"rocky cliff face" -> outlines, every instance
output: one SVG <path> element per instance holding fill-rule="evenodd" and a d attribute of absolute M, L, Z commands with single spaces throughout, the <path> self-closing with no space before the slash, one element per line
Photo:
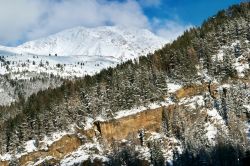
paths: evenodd
<path fill-rule="evenodd" d="M 52 144 L 47 150 L 41 150 L 26 154 L 22 156 L 18 159 L 18 165 L 28 165 L 37 161 L 39 161 L 40 158 L 50 158 L 48 162 L 57 162 L 68 154 L 74 151 L 81 145 L 81 141 L 79 137 L 76 136 L 78 135 L 65 135 L 60 139 Z M 0 161 L 0 166 L 9 165 L 8 161 L 2 161 L 1 163 Z"/>
<path fill-rule="evenodd" d="M 107 140 L 110 141 L 119 141 L 123 139 L 126 139 L 130 137 L 137 136 L 140 129 L 143 129 L 147 131 L 158 132 L 161 130 L 162 123 L 162 119 L 163 107 L 161 107 L 156 109 L 150 110 L 146 110 L 140 113 L 126 117 L 116 120 L 116 119 L 105 122 L 95 122 L 96 127 L 98 131 L 99 131 L 102 138 Z"/>

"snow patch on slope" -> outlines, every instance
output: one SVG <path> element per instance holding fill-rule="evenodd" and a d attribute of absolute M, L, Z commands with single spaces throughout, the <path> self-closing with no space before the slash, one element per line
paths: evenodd
<path fill-rule="evenodd" d="M 240 62 L 240 58 L 236 58 L 238 59 L 236 61 L 233 65 L 237 71 L 237 72 L 240 77 L 244 77 L 245 76 L 244 72 L 249 69 L 249 64 Z"/>
<path fill-rule="evenodd" d="M 208 109 L 207 111 L 208 119 L 209 119 L 207 123 L 205 125 L 206 135 L 210 143 L 213 143 L 211 144 L 215 145 L 215 139 L 218 131 L 217 127 L 219 126 L 217 125 L 221 126 L 222 129 L 223 127 L 223 133 L 224 131 L 226 135 L 228 132 L 228 130 L 223 119 L 219 114 L 217 110 L 214 108 L 212 109 Z"/>
<path fill-rule="evenodd" d="M 0 153 L 0 161 L 8 161 L 12 159 L 12 155 L 8 153 L 1 155 Z"/>
<path fill-rule="evenodd" d="M 248 140 L 250 141 L 250 122 L 249 120 L 246 124 L 246 132 Z"/>
<path fill-rule="evenodd" d="M 174 83 L 168 83 L 167 85 L 168 89 L 168 93 L 174 93 L 175 92 L 182 87 L 181 85 Z"/>
<path fill-rule="evenodd" d="M 81 146 L 75 151 L 72 153 L 68 155 L 63 159 L 61 161 L 60 165 L 62 166 L 66 166 L 78 164 L 89 159 L 92 161 L 97 158 L 98 159 L 102 160 L 103 162 L 109 160 L 104 156 L 103 152 L 104 153 L 102 148 L 98 141 L 93 142 L 95 143 L 87 143 Z M 96 154 L 97 150 L 99 154 Z"/>
<path fill-rule="evenodd" d="M 206 135 L 209 141 L 210 142 L 214 144 L 215 144 L 215 141 L 214 140 L 217 134 L 217 128 L 215 126 L 208 122 L 208 123 L 205 124 L 206 131 Z"/>
<path fill-rule="evenodd" d="M 184 98 L 180 100 L 180 104 L 182 104 L 186 106 L 188 106 L 193 109 L 196 109 L 198 105 L 199 106 L 204 106 L 205 102 L 204 104 L 204 97 L 200 95 L 198 95 L 196 96 Z"/>
<path fill-rule="evenodd" d="M 36 140 L 29 140 L 31 141 L 27 141 L 25 144 L 25 151 L 29 153 L 30 152 L 36 151 L 37 149 L 36 144 Z"/>
<path fill-rule="evenodd" d="M 51 159 L 53 159 L 53 157 L 49 156 L 45 156 L 47 157 L 41 158 L 36 162 L 33 164 L 31 165 L 33 166 L 37 166 L 43 164 L 43 162 L 47 161 Z"/>
<path fill-rule="evenodd" d="M 42 149 L 46 150 L 49 148 L 47 147 L 53 144 L 53 143 L 59 140 L 64 136 L 67 135 L 74 134 L 73 128 L 72 130 L 73 131 L 66 131 L 56 132 L 54 133 L 50 136 L 45 136 L 43 140 L 38 143 L 42 145 L 41 148 Z M 73 125 L 71 126 L 73 127 Z"/>
<path fill-rule="evenodd" d="M 163 102 L 152 103 L 148 105 L 145 107 L 146 106 L 141 106 L 137 107 L 127 110 L 123 110 L 119 111 L 114 114 L 113 115 L 113 119 L 120 119 L 120 118 L 136 114 L 140 112 L 142 112 L 149 109 L 154 109 L 164 106 L 170 106 L 168 105 L 175 104 L 168 98 Z M 95 118 L 97 119 L 94 120 L 101 121 L 105 121 L 110 119 L 104 117 L 101 115 Z"/>
<path fill-rule="evenodd" d="M 250 105 L 244 105 L 242 106 L 246 108 L 249 113 L 250 111 Z"/>

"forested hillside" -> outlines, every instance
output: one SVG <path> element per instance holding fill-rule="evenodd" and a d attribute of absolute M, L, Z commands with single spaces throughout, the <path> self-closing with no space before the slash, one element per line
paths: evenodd
<path fill-rule="evenodd" d="M 174 165 L 198 165 L 202 163 L 213 165 L 240 165 L 250 149 L 246 131 L 247 122 L 249 118 L 250 102 L 250 3 L 244 3 L 233 6 L 226 10 L 221 11 L 214 16 L 205 21 L 201 27 L 191 28 L 171 44 L 167 44 L 161 49 L 152 54 L 122 63 L 113 68 L 104 69 L 98 74 L 71 81 L 65 81 L 60 87 L 39 92 L 10 105 L 0 107 L 0 154 L 18 154 L 10 159 L 13 164 L 18 161 L 18 156 L 24 152 L 24 146 L 27 141 L 34 140 L 37 148 L 43 139 L 51 136 L 56 132 L 72 133 L 77 129 L 86 129 L 89 120 L 95 121 L 115 119 L 116 113 L 125 110 L 131 110 L 141 107 L 149 108 L 152 103 L 161 106 L 168 102 L 176 106 L 173 115 L 166 113 L 160 133 L 167 138 L 174 138 L 181 142 L 182 151 L 174 149 L 172 161 Z M 137 165 L 141 156 L 126 146 L 117 151 L 109 147 L 109 154 L 116 151 L 117 155 L 106 156 L 109 160 L 108 165 L 119 165 L 123 163 L 130 165 Z M 161 148 L 163 143 L 156 138 L 150 146 L 152 151 L 150 161 L 153 165 L 163 165 L 166 159 Z M 208 110 L 213 111 L 222 119 L 212 121 L 215 125 L 216 134 L 212 139 L 206 136 L 206 126 L 209 122 L 210 113 L 204 113 Z M 183 89 L 194 87 L 192 92 L 182 92 L 193 94 L 189 96 L 170 90 L 174 84 Z M 199 98 L 190 98 L 196 94 Z M 185 102 L 194 103 L 189 105 Z M 134 156 L 129 160 L 129 156 Z"/>

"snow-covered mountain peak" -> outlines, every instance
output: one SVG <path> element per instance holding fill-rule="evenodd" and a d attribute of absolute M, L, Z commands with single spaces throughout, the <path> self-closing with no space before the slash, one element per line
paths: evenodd
<path fill-rule="evenodd" d="M 121 59 L 125 60 L 137 57 L 137 56 L 144 55 L 157 49 L 161 48 L 167 41 L 157 36 L 148 30 L 144 29 L 130 28 L 126 27 L 114 26 L 102 26 L 104 27 L 91 28 L 81 27 L 77 27 L 70 29 L 65 30 L 50 36 L 32 41 L 27 42 L 15 48 L 9 49 L 7 50 L 17 53 L 28 53 L 40 55 L 52 55 L 56 54 L 59 56 L 66 56 L 79 55 L 94 56 L 98 55 L 103 56 L 110 56 Z"/>

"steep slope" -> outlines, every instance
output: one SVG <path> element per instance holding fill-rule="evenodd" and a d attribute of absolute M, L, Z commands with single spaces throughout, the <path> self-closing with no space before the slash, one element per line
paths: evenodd
<path fill-rule="evenodd" d="M 67 81 L 60 87 L 43 91 L 31 96 L 27 101 L 14 104 L 10 107 L 1 107 L 0 128 L 0 141 L 1 158 L 14 165 L 22 159 L 21 154 L 27 153 L 26 145 L 32 143 L 35 156 L 26 161 L 32 163 L 47 164 L 51 162 L 57 162 L 64 165 L 89 164 L 97 159 L 108 161 L 108 165 L 162 165 L 167 162 L 177 165 L 241 165 L 249 156 L 250 147 L 248 133 L 249 135 L 250 75 L 249 65 L 250 61 L 250 33 L 249 29 L 250 3 L 243 3 L 220 12 L 215 16 L 208 19 L 201 27 L 192 29 L 186 32 L 175 41 L 151 55 L 139 57 L 137 62 L 130 60 L 115 67 L 104 70 L 97 74 L 72 81 Z M 55 157 L 56 161 L 47 155 L 50 151 L 50 145 L 57 145 L 58 138 L 53 137 L 59 133 L 77 135 L 83 145 L 76 150 L 76 145 L 62 160 L 63 153 L 59 153 L 60 157 Z M 61 140 L 56 148 L 60 152 L 63 147 Z M 36 156 L 41 152 L 46 155 L 41 158 Z M 39 148 L 39 143 L 48 145 Z M 29 154 L 23 157 L 29 159 Z M 68 141 L 69 136 L 65 136 Z"/>

